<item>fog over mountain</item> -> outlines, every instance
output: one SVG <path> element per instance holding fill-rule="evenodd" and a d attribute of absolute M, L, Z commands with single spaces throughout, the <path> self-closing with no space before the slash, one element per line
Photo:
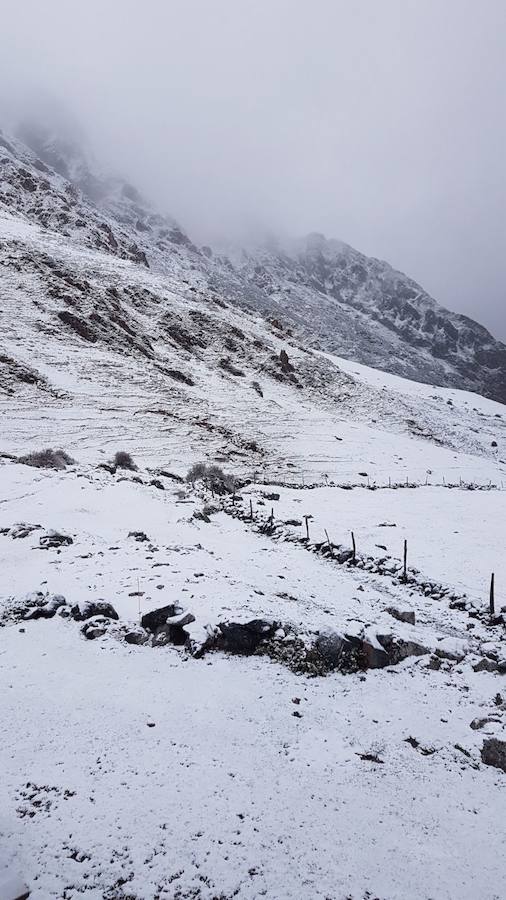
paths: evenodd
<path fill-rule="evenodd" d="M 506 337 L 506 314 L 504 309 L 506 209 L 504 95 L 506 6 L 499 0 L 485 2 L 390 0 L 352 4 L 319 0 L 309 6 L 287 2 L 189 2 L 148 0 L 140 8 L 130 0 L 117 4 L 30 1 L 3 9 L 0 39 L 0 74 L 4 117 L 43 96 L 53 97 L 73 113 L 100 159 L 138 185 L 161 210 L 174 216 L 197 242 L 214 242 L 264 230 L 297 236 L 316 231 L 344 241 L 405 271 L 446 307 L 478 319 L 500 338 Z"/>

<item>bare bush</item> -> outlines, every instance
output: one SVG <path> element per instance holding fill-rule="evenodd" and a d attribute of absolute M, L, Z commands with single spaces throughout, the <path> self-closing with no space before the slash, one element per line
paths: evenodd
<path fill-rule="evenodd" d="M 18 458 L 18 462 L 27 465 L 40 468 L 50 468 L 60 470 L 65 469 L 67 465 L 71 465 L 76 462 L 71 456 L 61 449 L 55 450 L 51 448 L 46 448 L 39 451 L 34 451 Z"/>
<path fill-rule="evenodd" d="M 113 461 L 113 465 L 117 468 L 124 469 L 132 471 L 137 471 L 138 467 L 135 463 L 132 457 L 128 452 L 124 451 L 117 451 L 114 456 Z"/>
<path fill-rule="evenodd" d="M 195 463 L 190 469 L 186 477 L 187 482 L 193 483 L 204 478 L 208 469 L 204 463 L 200 462 L 201 463 Z"/>
<path fill-rule="evenodd" d="M 215 465 L 207 466 L 203 463 L 196 463 L 191 467 L 185 479 L 193 484 L 197 481 L 202 480 L 214 492 L 218 494 L 233 493 L 235 486 L 235 480 L 234 476 L 224 473 L 220 467 Z"/>

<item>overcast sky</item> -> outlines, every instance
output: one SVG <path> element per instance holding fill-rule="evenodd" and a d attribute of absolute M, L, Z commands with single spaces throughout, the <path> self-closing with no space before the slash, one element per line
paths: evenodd
<path fill-rule="evenodd" d="M 79 117 L 100 158 L 123 171 L 200 241 L 232 233 L 244 222 L 297 235 L 318 230 L 387 260 L 419 281 L 441 304 L 479 319 L 503 340 L 506 334 L 506 0 L 141 0 L 3 0 L 0 27 L 0 84 L 17 98 L 17 87 L 46 89 L 65 101 Z"/>

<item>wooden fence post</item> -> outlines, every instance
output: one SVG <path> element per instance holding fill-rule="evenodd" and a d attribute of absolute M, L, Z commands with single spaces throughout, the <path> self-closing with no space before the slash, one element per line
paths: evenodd
<path fill-rule="evenodd" d="M 356 548 L 355 537 L 353 531 L 351 532 L 352 546 L 352 550 L 353 554 L 352 559 L 353 563 L 356 563 Z"/>
<path fill-rule="evenodd" d="M 405 538 L 404 542 L 403 563 L 403 580 L 407 582 L 407 541 Z"/>
<path fill-rule="evenodd" d="M 308 542 L 309 540 L 309 523 L 308 525 L 309 519 L 312 517 L 309 515 L 304 515 L 303 517 L 305 521 L 306 527 L 306 535 Z"/>
<path fill-rule="evenodd" d="M 491 575 L 490 587 L 489 600 L 490 615 L 492 619 L 495 615 L 495 587 L 494 583 L 495 579 L 493 572 Z"/>
<path fill-rule="evenodd" d="M 249 501 L 250 509 L 250 520 L 253 521 L 253 507 L 251 497 Z"/>

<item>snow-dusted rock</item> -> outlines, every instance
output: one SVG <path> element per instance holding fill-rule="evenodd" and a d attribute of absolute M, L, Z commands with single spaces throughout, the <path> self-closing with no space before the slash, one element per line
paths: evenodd
<path fill-rule="evenodd" d="M 219 624 L 218 648 L 234 654 L 247 655 L 252 653 L 256 650 L 260 643 L 273 637 L 278 627 L 278 623 L 258 619 L 245 623 L 240 623 L 232 622 Z"/>
<path fill-rule="evenodd" d="M 506 741 L 495 738 L 488 738 L 484 740 L 481 752 L 481 760 L 487 765 L 495 767 L 500 769 L 504 772 L 506 772 Z"/>
<path fill-rule="evenodd" d="M 176 626 L 181 628 L 195 621 L 195 616 L 191 612 L 187 611 L 183 611 L 167 618 L 166 621 L 166 625 L 171 626 Z"/>
<path fill-rule="evenodd" d="M 41 549 L 52 549 L 73 544 L 73 538 L 70 536 L 55 530 L 47 530 L 45 534 L 40 537 L 39 544 Z"/>
<path fill-rule="evenodd" d="M 96 615 L 89 619 L 81 628 L 81 632 L 86 639 L 91 640 L 104 636 L 111 625 L 111 621 L 108 617 L 101 615 Z"/>
<path fill-rule="evenodd" d="M 174 617 L 176 614 L 176 604 L 169 604 L 167 605 L 144 614 L 141 618 L 141 626 L 148 631 L 154 632 L 159 628 L 166 625 L 168 619 Z"/>
<path fill-rule="evenodd" d="M 41 526 L 36 524 L 22 523 L 15 523 L 7 532 L 8 536 L 12 537 L 14 539 L 21 539 L 26 537 L 36 530 L 40 530 Z"/>
<path fill-rule="evenodd" d="M 118 614 L 112 605 L 107 601 L 103 599 L 99 599 L 94 601 L 88 601 L 72 606 L 71 613 L 73 618 L 77 621 L 83 621 L 100 615 L 115 620 L 119 618 Z"/>
<path fill-rule="evenodd" d="M 416 617 L 414 610 L 400 610 L 394 607 L 388 607 L 386 611 L 392 616 L 398 620 L 408 624 L 415 625 Z"/>

